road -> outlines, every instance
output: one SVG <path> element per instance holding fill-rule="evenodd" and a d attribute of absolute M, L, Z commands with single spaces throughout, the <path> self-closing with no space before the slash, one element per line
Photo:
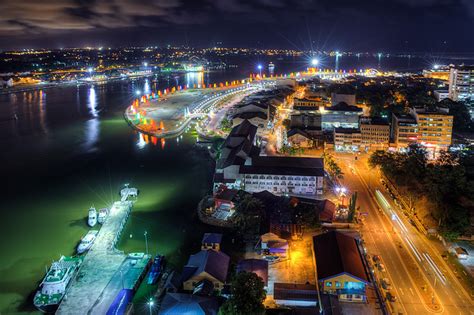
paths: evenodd
<path fill-rule="evenodd" d="M 365 218 L 361 231 L 368 253 L 380 255 L 386 271 L 381 273 L 378 269 L 375 273 L 378 278 L 388 278 L 392 285 L 391 291 L 399 299 L 395 302 L 389 302 L 392 306 L 395 313 L 412 314 L 427 314 L 431 313 L 446 314 L 474 314 L 474 306 L 469 295 L 441 257 L 439 249 L 435 243 L 429 240 L 410 224 L 392 200 L 380 181 L 380 175 L 377 171 L 369 169 L 366 162 L 368 158 L 361 156 L 356 162 L 353 154 L 334 154 L 344 172 L 344 179 L 342 183 L 352 192 L 358 191 L 358 205 Z M 375 200 L 376 190 L 380 191 L 379 195 L 379 202 Z"/>

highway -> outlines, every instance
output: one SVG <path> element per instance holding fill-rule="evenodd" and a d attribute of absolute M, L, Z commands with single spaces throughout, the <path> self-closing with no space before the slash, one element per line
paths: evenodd
<path fill-rule="evenodd" d="M 386 271 L 382 272 L 374 266 L 377 279 L 388 278 L 392 285 L 391 291 L 397 298 L 397 302 L 388 302 L 392 307 L 395 314 L 474 314 L 474 306 L 468 293 L 464 289 L 441 257 L 441 252 L 436 243 L 420 233 L 404 216 L 390 197 L 381 182 L 379 172 L 367 166 L 367 156 L 362 156 L 356 161 L 353 154 L 334 154 L 344 173 L 342 184 L 352 193 L 358 191 L 357 204 L 360 208 L 364 222 L 361 228 L 361 232 L 369 255 L 380 255 Z M 379 195 L 377 203 L 375 195 Z"/>

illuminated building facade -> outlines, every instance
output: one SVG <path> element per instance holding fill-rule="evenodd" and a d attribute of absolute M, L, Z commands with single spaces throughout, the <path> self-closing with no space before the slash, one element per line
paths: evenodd
<path fill-rule="evenodd" d="M 474 66 L 454 66 L 450 68 L 449 79 L 449 98 L 455 101 L 462 101 L 469 98 L 474 100 Z"/>
<path fill-rule="evenodd" d="M 402 149 L 408 147 L 412 143 L 416 143 L 418 138 L 418 125 L 415 117 L 409 114 L 401 114 L 393 113 L 392 118 L 392 138 L 394 144 L 397 149 Z"/>
<path fill-rule="evenodd" d="M 431 107 L 424 107 L 422 108 L 416 108 L 412 109 L 412 113 L 417 122 L 418 128 L 418 137 L 417 141 L 425 146 L 429 150 L 435 153 L 441 150 L 447 150 L 452 143 L 452 138 L 453 116 L 449 114 L 449 108 Z"/>

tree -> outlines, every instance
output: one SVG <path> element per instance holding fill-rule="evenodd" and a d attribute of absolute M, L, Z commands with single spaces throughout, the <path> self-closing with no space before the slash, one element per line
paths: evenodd
<path fill-rule="evenodd" d="M 322 156 L 325 164 L 326 168 L 332 177 L 335 178 L 342 179 L 344 174 L 343 173 L 341 169 L 334 160 L 333 156 L 330 154 L 326 152 L 324 152 Z"/>
<path fill-rule="evenodd" d="M 241 272 L 231 281 L 231 296 L 222 306 L 219 311 L 219 315 L 257 315 L 264 314 L 265 310 L 263 303 L 267 294 L 265 293 L 263 280 L 257 274 L 250 272 Z"/>
<path fill-rule="evenodd" d="M 357 193 L 356 191 L 351 197 L 350 199 L 348 217 L 348 222 L 353 222 L 355 214 L 356 209 Z"/>
<path fill-rule="evenodd" d="M 453 130 L 460 132 L 470 132 L 474 131 L 474 124 L 472 120 L 468 109 L 464 103 L 453 101 L 448 98 L 439 102 L 437 105 L 441 107 L 447 107 L 449 110 L 449 114 L 453 116 L 453 121 L 456 123 L 453 123 Z"/>
<path fill-rule="evenodd" d="M 262 202 L 258 199 L 249 194 L 245 194 L 239 202 L 236 207 L 236 212 L 232 219 L 233 223 L 239 232 L 242 236 L 255 234 L 258 230 L 260 226 L 260 221 L 264 214 L 264 206 Z"/>

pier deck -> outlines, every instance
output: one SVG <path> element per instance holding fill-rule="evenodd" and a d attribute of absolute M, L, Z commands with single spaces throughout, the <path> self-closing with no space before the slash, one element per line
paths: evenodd
<path fill-rule="evenodd" d="M 108 292 L 107 288 L 113 279 L 117 279 L 117 274 L 125 276 L 130 275 L 135 279 L 136 272 L 129 272 L 134 266 L 128 262 L 127 256 L 115 248 L 133 206 L 133 201 L 118 201 L 114 203 L 106 220 L 102 226 L 96 239 L 92 247 L 85 256 L 83 263 L 77 275 L 72 281 L 63 300 L 58 309 L 57 314 L 90 314 L 99 313 L 94 310 L 95 306 L 100 305 L 102 297 L 107 296 L 111 296 L 115 291 L 115 286 L 109 288 L 113 288 L 113 292 Z"/>

